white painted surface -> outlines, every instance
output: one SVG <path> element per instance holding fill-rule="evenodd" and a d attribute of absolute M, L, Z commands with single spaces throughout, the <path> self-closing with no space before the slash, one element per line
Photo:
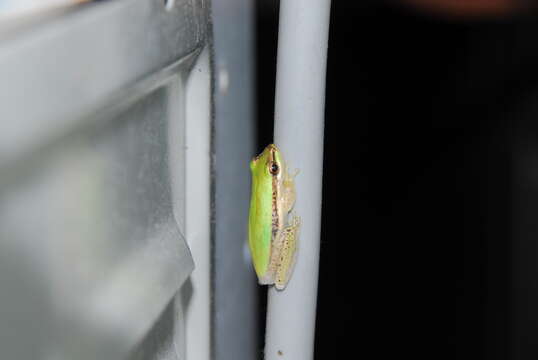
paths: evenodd
<path fill-rule="evenodd" d="M 296 178 L 297 201 L 294 209 L 302 219 L 302 223 L 296 267 L 289 283 L 284 291 L 278 291 L 273 287 L 269 288 L 265 354 L 267 360 L 309 360 L 313 359 L 318 276 L 323 160 L 323 143 L 326 63 L 330 5 L 330 0 L 281 0 L 280 7 L 279 40 L 278 48 L 274 137 L 277 144 L 288 160 L 291 170 L 297 167 L 300 171 Z"/>

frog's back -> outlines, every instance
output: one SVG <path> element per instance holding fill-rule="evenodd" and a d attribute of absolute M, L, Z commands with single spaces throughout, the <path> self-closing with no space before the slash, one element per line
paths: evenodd
<path fill-rule="evenodd" d="M 263 156 L 251 162 L 252 182 L 252 190 L 249 215 L 249 244 L 255 269 L 259 279 L 262 280 L 268 270 L 271 248 L 272 226 L 272 176 L 266 172 L 266 160 Z"/>

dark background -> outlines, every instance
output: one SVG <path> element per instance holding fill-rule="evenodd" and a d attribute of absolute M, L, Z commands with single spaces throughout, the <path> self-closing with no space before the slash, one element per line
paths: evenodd
<path fill-rule="evenodd" d="M 463 17 L 425 11 L 392 3 L 333 0 L 328 59 L 321 260 L 315 359 L 360 358 L 384 359 L 391 355 L 416 358 L 499 359 L 534 359 L 538 358 L 538 82 L 538 26 L 536 14 L 530 11 L 500 15 Z M 278 2 L 257 1 L 257 24 L 259 151 L 271 141 L 278 24 Z"/>

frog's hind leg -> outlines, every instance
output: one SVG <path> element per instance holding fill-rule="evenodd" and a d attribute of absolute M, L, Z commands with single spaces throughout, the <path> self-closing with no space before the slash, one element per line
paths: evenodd
<path fill-rule="evenodd" d="M 283 290 L 286 286 L 291 276 L 296 260 L 296 256 L 298 245 L 298 237 L 300 226 L 300 217 L 293 215 L 292 224 L 282 230 L 281 237 L 281 249 L 278 260 L 278 263 L 276 267 L 275 286 L 277 290 Z"/>

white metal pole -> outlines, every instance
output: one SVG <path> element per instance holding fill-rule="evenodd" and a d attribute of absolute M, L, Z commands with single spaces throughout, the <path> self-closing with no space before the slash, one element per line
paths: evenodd
<path fill-rule="evenodd" d="M 278 46 L 274 137 L 276 144 L 284 154 L 292 172 L 297 168 L 301 172 L 295 177 L 297 197 L 295 210 L 302 219 L 297 260 L 292 278 L 284 291 L 278 291 L 273 287 L 269 288 L 265 352 L 265 360 L 312 360 L 313 356 L 317 295 L 322 184 L 325 83 L 330 6 L 330 0 L 281 0 L 280 5 L 279 35 Z"/>

